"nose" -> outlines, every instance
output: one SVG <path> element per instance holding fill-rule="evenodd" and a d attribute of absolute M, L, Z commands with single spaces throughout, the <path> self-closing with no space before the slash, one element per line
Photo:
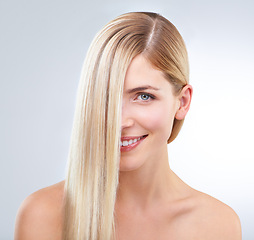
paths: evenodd
<path fill-rule="evenodd" d="M 127 104 L 123 102 L 122 109 L 122 113 L 121 128 L 122 132 L 123 130 L 130 127 L 133 126 L 135 121 L 134 120 L 130 110 L 131 110 L 128 105 L 129 104 Z"/>

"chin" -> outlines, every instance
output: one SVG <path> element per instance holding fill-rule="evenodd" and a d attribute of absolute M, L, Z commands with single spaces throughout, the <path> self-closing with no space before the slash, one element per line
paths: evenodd
<path fill-rule="evenodd" d="M 132 158 L 132 161 L 131 159 L 121 158 L 120 163 L 119 171 L 122 172 L 128 172 L 138 170 L 141 166 L 142 168 L 143 163 L 139 162 L 139 163 Z"/>

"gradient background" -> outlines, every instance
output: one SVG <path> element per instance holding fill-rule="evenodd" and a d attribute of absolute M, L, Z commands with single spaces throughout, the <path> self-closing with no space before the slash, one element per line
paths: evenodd
<path fill-rule="evenodd" d="M 74 111 L 76 94 L 81 67 L 88 47 L 95 34 L 99 30 L 111 19 L 123 13 L 131 11 L 150 11 L 159 12 L 175 24 L 185 40 L 189 54 L 191 74 L 190 79 L 194 89 L 194 94 L 191 108 L 179 137 L 169 147 L 170 166 L 188 184 L 221 200 L 233 208 L 241 219 L 244 240 L 253 240 L 254 196 L 254 179 L 253 175 L 254 161 L 253 145 L 254 123 L 253 93 L 254 85 L 253 69 L 254 65 L 254 2 L 250 0 L 235 1 L 219 0 L 208 1 L 168 0 L 91 1 L 39 0 L 0 0 L 0 107 L 1 111 L 0 124 L 0 182 L 1 186 L 0 223 L 0 240 L 11 240 L 13 236 L 15 217 L 19 206 L 25 197 L 35 191 L 64 179 Z"/>

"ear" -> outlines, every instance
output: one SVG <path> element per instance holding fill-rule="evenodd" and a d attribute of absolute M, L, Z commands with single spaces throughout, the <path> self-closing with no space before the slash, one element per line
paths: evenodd
<path fill-rule="evenodd" d="M 177 111 L 176 112 L 175 117 L 177 120 L 181 120 L 184 119 L 190 107 L 190 105 L 192 97 L 193 89 L 191 85 L 187 84 L 181 91 L 179 95 L 178 94 L 179 107 Z"/>

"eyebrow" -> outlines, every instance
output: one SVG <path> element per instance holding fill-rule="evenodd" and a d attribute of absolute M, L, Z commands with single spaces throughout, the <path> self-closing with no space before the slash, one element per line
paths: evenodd
<path fill-rule="evenodd" d="M 132 93 L 139 91 L 141 91 L 149 89 L 156 90 L 161 90 L 159 88 L 153 87 L 149 85 L 144 85 L 146 86 L 142 86 L 127 90 L 126 92 L 129 94 Z"/>

